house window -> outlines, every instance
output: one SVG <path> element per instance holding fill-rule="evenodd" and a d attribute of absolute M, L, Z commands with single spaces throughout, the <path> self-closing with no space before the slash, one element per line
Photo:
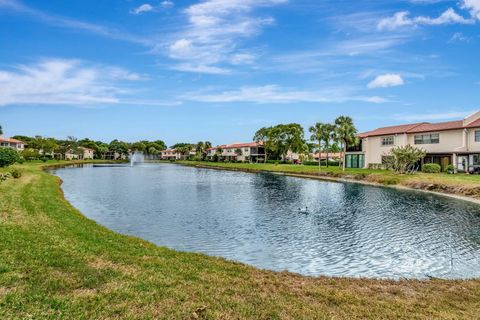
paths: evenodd
<path fill-rule="evenodd" d="M 480 155 L 478 154 L 474 154 L 473 156 L 473 160 L 472 158 L 473 165 L 480 165 Z"/>
<path fill-rule="evenodd" d="M 414 143 L 417 144 L 438 144 L 439 142 L 439 134 L 437 133 L 435 134 L 431 134 L 415 135 L 414 139 Z"/>
<path fill-rule="evenodd" d="M 475 130 L 475 142 L 480 142 L 480 130 Z"/>
<path fill-rule="evenodd" d="M 382 140 L 382 146 L 387 146 L 394 145 L 394 136 L 389 136 L 387 137 L 383 137 Z"/>

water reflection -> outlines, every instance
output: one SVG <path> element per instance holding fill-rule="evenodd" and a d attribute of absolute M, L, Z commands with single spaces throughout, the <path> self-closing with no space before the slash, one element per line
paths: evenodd
<path fill-rule="evenodd" d="M 287 270 L 309 275 L 326 275 L 399 278 L 424 278 L 428 276 L 448 278 L 480 277 L 480 207 L 470 203 L 427 194 L 346 183 L 333 183 L 267 174 L 252 174 L 191 168 L 172 165 L 143 164 L 135 167 L 116 167 L 59 169 L 54 172 L 64 180 L 63 187 L 66 197 L 87 216 L 116 231 L 141 237 L 150 241 L 179 250 L 201 252 L 247 263 L 272 270 Z M 300 213 L 297 209 L 308 207 L 308 214 Z"/>

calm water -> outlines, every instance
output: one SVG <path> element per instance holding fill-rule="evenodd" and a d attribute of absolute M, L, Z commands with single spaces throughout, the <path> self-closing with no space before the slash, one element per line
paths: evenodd
<path fill-rule="evenodd" d="M 316 275 L 406 278 L 440 277 L 445 278 L 468 278 L 480 276 L 480 206 L 462 201 L 410 191 L 403 191 L 346 183 L 333 183 L 267 174 L 256 174 L 198 169 L 167 164 L 145 164 L 134 167 L 91 167 L 57 169 L 54 173 L 63 179 L 63 189 L 68 200 L 88 217 L 113 230 L 145 239 L 178 250 L 198 252 L 230 259 L 273 270 L 287 270 L 307 275 Z M 308 207 L 307 215 L 297 209 Z"/>

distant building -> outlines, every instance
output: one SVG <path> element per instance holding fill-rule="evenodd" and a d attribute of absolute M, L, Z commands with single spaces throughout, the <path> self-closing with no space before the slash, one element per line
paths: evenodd
<path fill-rule="evenodd" d="M 174 149 L 168 149 L 160 151 L 160 159 L 165 160 L 179 160 L 181 159 L 181 155 Z"/>
<path fill-rule="evenodd" d="M 160 159 L 163 160 L 173 160 L 171 161 L 178 160 L 184 160 L 188 158 L 194 157 L 196 154 L 197 153 L 193 150 L 190 151 L 188 155 L 183 155 L 175 149 L 168 149 L 160 151 Z"/>
<path fill-rule="evenodd" d="M 94 159 L 94 150 L 89 148 L 81 147 L 80 147 L 78 151 L 79 152 L 74 152 L 74 150 L 68 150 L 65 154 L 65 159 L 68 160 L 89 160 Z"/>
<path fill-rule="evenodd" d="M 249 142 L 247 143 L 237 143 L 219 146 L 207 149 L 207 158 L 211 160 L 217 155 L 220 160 L 233 161 L 245 161 L 256 162 L 260 160 L 263 161 L 265 158 L 265 149 L 261 143 L 255 142 Z M 219 154 L 217 152 L 218 148 L 223 151 Z"/>
<path fill-rule="evenodd" d="M 327 160 L 327 154 L 326 152 L 322 152 L 320 153 L 316 153 L 312 154 L 313 159 L 316 161 L 322 160 L 321 161 Z M 339 153 L 328 153 L 328 159 L 332 161 L 336 161 L 341 159 L 341 154 Z"/>
<path fill-rule="evenodd" d="M 2 136 L 0 136 L 0 147 L 3 148 L 12 148 L 18 151 L 23 151 L 25 148 L 25 143 L 22 141 L 15 139 L 10 138 L 6 138 Z"/>

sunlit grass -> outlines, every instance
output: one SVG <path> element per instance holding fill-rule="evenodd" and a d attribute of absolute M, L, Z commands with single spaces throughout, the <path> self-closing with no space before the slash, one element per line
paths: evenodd
<path fill-rule="evenodd" d="M 82 215 L 65 200 L 59 187 L 59 179 L 41 170 L 40 162 L 16 166 L 24 173 L 20 179 L 11 179 L 0 183 L 0 319 L 186 319 L 193 318 L 216 319 L 363 319 L 371 318 L 400 319 L 420 318 L 427 319 L 476 319 L 479 315 L 480 280 L 460 281 L 432 280 L 428 281 L 392 281 L 338 278 L 310 278 L 287 273 L 263 271 L 241 264 L 199 254 L 183 253 L 159 247 L 142 240 L 117 234 L 102 227 Z M 10 170 L 3 167 L 0 172 Z M 313 167 L 306 170 L 318 170 Z"/>

